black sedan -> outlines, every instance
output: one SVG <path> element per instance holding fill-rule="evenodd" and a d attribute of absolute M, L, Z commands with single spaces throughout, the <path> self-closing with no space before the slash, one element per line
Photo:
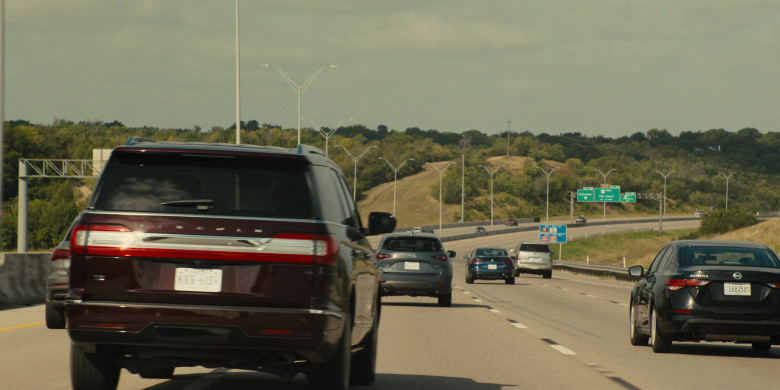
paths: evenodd
<path fill-rule="evenodd" d="M 780 260 L 772 250 L 763 244 L 736 241 L 682 240 L 670 242 L 658 253 L 647 271 L 641 266 L 635 266 L 628 269 L 630 275 L 642 277 L 632 289 L 630 304 L 630 340 L 632 345 L 646 345 L 649 341 L 654 352 L 669 352 L 673 341 L 713 341 L 750 343 L 755 351 L 768 351 L 772 345 L 780 344 Z"/>
<path fill-rule="evenodd" d="M 472 284 L 477 279 L 499 279 L 504 280 L 506 284 L 515 284 L 515 272 L 513 262 L 504 248 L 481 247 L 473 250 L 470 255 L 464 257 L 466 260 L 466 282 Z"/>

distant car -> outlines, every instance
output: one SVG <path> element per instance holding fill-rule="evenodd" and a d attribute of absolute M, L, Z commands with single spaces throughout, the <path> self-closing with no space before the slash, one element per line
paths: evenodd
<path fill-rule="evenodd" d="M 551 278 L 552 272 L 552 254 L 547 244 L 537 243 L 521 242 L 515 248 L 510 251 L 516 263 L 516 276 L 520 273 L 525 273 L 540 274 L 547 279 Z"/>
<path fill-rule="evenodd" d="M 681 240 L 668 243 L 660 250 L 647 271 L 641 266 L 630 267 L 628 273 L 639 278 L 631 291 L 629 315 L 630 325 L 630 341 L 632 345 L 646 345 L 649 341 L 654 352 L 669 352 L 673 341 L 717 341 L 743 343 L 750 343 L 755 351 L 768 351 L 772 345 L 780 344 L 780 260 L 772 250 L 763 244 L 736 241 L 692 240 Z"/>
<path fill-rule="evenodd" d="M 578 216 L 577 218 L 576 216 L 575 223 L 581 224 L 579 223 L 586 223 L 587 221 L 587 219 L 583 216 Z"/>
<path fill-rule="evenodd" d="M 447 307 L 451 306 L 452 294 L 452 263 L 448 260 L 457 254 L 453 251 L 445 251 L 439 238 L 433 234 L 419 233 L 391 233 L 384 236 L 376 253 L 377 265 L 380 271 L 380 291 L 383 296 L 428 296 L 437 298 L 439 306 Z"/>
<path fill-rule="evenodd" d="M 505 221 L 505 225 L 508 226 L 516 226 L 518 225 L 518 221 L 514 218 L 509 218 Z"/>
<path fill-rule="evenodd" d="M 515 284 L 515 271 L 512 259 L 504 248 L 481 247 L 473 250 L 470 255 L 464 257 L 466 260 L 466 283 L 473 284 L 475 280 L 480 279 L 504 280 L 506 284 Z"/>
<path fill-rule="evenodd" d="M 481 227 L 476 227 L 475 232 L 478 233 L 485 233 L 487 232 L 485 228 L 480 226 Z"/>
<path fill-rule="evenodd" d="M 423 232 L 423 231 L 422 227 L 412 227 L 412 230 L 410 230 L 414 233 L 418 233 Z"/>
<path fill-rule="evenodd" d="M 70 227 L 64 239 L 55 247 L 51 255 L 47 275 L 45 299 L 45 320 L 47 328 L 52 329 L 64 329 L 66 324 L 65 317 L 65 307 L 64 300 L 67 294 L 69 287 L 70 253 L 70 234 L 71 230 Z"/>
<path fill-rule="evenodd" d="M 705 215 L 705 212 L 702 210 L 696 210 L 694 213 L 694 217 L 701 218 Z"/>

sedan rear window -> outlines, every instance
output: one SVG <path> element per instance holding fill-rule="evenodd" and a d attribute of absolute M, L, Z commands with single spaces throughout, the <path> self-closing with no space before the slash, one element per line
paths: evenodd
<path fill-rule="evenodd" d="M 111 159 L 98 189 L 94 207 L 99 210 L 174 213 L 191 214 L 195 212 L 212 215 L 246 216 L 292 218 L 312 218 L 312 211 L 306 163 L 268 158 L 246 158 L 200 155 L 137 153 L 115 153 Z"/>
<path fill-rule="evenodd" d="M 414 237 L 395 237 L 389 238 L 383 244 L 382 249 L 390 251 L 421 251 L 425 252 L 442 251 L 442 247 L 440 241 L 434 238 Z"/>
<path fill-rule="evenodd" d="M 715 265 L 718 266 L 744 266 L 759 267 L 780 268 L 780 262 L 772 251 L 760 248 L 730 247 L 682 247 L 680 251 L 681 266 Z"/>

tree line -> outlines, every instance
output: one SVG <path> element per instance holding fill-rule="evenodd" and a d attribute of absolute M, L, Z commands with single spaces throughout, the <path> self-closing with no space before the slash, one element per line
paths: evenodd
<path fill-rule="evenodd" d="M 542 171 L 557 167 L 549 181 L 550 215 L 568 215 L 570 193 L 584 187 L 596 187 L 604 180 L 600 173 L 614 168 L 607 181 L 621 186 L 622 191 L 659 193 L 663 191 L 663 174 L 671 173 L 667 179 L 667 213 L 723 208 L 725 201 L 725 174 L 735 172 L 729 181 L 728 207 L 750 211 L 777 211 L 780 207 L 780 186 L 777 179 L 780 168 L 780 133 L 747 128 L 732 132 L 721 129 L 685 131 L 676 136 L 663 129 L 654 129 L 616 138 L 569 133 L 535 135 L 528 131 L 492 134 L 474 130 L 457 133 L 412 127 L 399 132 L 381 125 L 374 129 L 357 124 L 338 128 L 328 141 L 329 156 L 340 165 L 351 184 L 354 162 L 341 148 L 345 148 L 356 156 L 373 146 L 358 163 L 357 198 L 362 198 L 368 189 L 393 180 L 394 173 L 380 157 L 385 158 L 396 166 L 411 158 L 398 173 L 398 179 L 423 171 L 427 162 L 453 161 L 443 177 L 443 202 L 453 204 L 461 203 L 461 174 L 466 177 L 464 192 L 467 203 L 465 220 L 482 220 L 490 218 L 489 177 L 483 166 L 496 169 L 487 159 L 507 155 L 524 157 L 525 164 L 515 170 L 501 169 L 492 177 L 496 218 L 539 216 L 545 213 L 546 177 Z M 160 141 L 181 141 L 235 143 L 235 125 L 204 130 L 196 126 L 190 129 L 132 128 L 117 122 L 54 120 L 52 124 L 35 124 L 21 119 L 4 123 L 2 234 L 0 241 L 3 250 L 16 248 L 18 159 L 91 159 L 93 149 L 110 149 L 123 143 L 130 137 L 145 137 Z M 29 190 L 29 248 L 52 248 L 61 239 L 70 223 L 89 200 L 82 195 L 94 186 L 94 180 L 56 179 L 31 179 Z M 241 141 L 247 144 L 296 147 L 297 130 L 251 120 L 241 123 Z M 650 202 L 631 204 L 609 204 L 610 213 L 657 213 L 658 205 Z M 302 130 L 302 142 L 325 150 L 325 138 L 317 129 Z M 589 213 L 601 210 L 601 204 L 580 204 L 577 209 Z M 431 183 L 430 195 L 437 200 L 439 191 L 437 182 Z M 465 173 L 461 171 L 461 158 L 464 162 Z"/>

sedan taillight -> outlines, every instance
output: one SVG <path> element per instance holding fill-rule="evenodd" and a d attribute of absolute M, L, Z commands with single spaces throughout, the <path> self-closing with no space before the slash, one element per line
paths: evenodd
<path fill-rule="evenodd" d="M 709 280 L 691 279 L 668 279 L 666 282 L 666 287 L 670 290 L 675 291 L 687 287 L 702 287 L 706 285 L 710 282 Z"/>
<path fill-rule="evenodd" d="M 70 251 L 66 249 L 63 249 L 59 248 L 57 249 L 56 249 L 52 252 L 50 260 L 53 261 L 63 259 L 68 259 L 70 256 Z"/>

